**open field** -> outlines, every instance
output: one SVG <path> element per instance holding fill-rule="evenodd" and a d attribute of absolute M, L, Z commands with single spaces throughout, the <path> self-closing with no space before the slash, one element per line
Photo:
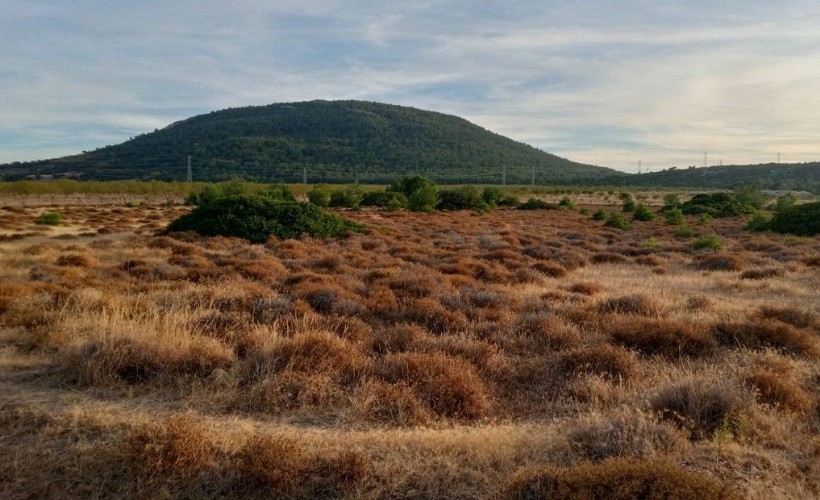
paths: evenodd
<path fill-rule="evenodd" d="M 229 238 L 158 233 L 187 207 L 62 205 L 48 208 L 63 215 L 60 226 L 34 225 L 43 208 L 0 208 L 0 498 L 204 497 L 522 498 L 562 483 L 564 496 L 580 483 L 610 492 L 624 475 L 685 498 L 811 498 L 820 495 L 820 239 L 744 232 L 745 217 L 687 222 L 700 236 L 716 233 L 724 249 L 699 251 L 661 220 L 634 223 L 629 231 L 608 228 L 577 212 L 556 210 L 433 213 L 346 211 L 343 215 L 368 225 L 368 231 L 338 240 L 269 241 L 260 246 Z"/>

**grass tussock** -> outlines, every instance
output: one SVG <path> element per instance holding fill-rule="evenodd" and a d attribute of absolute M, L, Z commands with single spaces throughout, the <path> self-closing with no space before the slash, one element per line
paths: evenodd
<path fill-rule="evenodd" d="M 690 322 L 686 323 L 669 319 L 658 319 L 635 317 L 620 317 L 614 319 L 606 326 L 606 330 L 613 342 L 636 350 L 645 355 L 658 355 L 672 359 L 685 356 L 695 357 L 706 356 L 714 353 L 718 345 L 716 340 L 708 328 L 697 325 Z"/>
<path fill-rule="evenodd" d="M 599 303 L 598 308 L 599 312 L 605 314 L 626 314 L 646 316 L 654 316 L 659 315 L 661 311 L 659 306 L 651 299 L 645 295 L 637 294 L 607 299 Z"/>
<path fill-rule="evenodd" d="M 620 380 L 630 378 L 637 372 L 637 360 L 632 352 L 621 347 L 607 344 L 597 344 L 599 345 L 581 347 L 562 353 L 558 362 L 560 372 L 569 375 L 577 375 L 583 373 L 598 375 L 608 378 Z"/>
<path fill-rule="evenodd" d="M 697 269 L 708 271 L 741 271 L 745 265 L 746 260 L 742 255 L 736 254 L 708 254 L 696 260 L 695 265 Z"/>
<path fill-rule="evenodd" d="M 190 474 L 206 469 L 214 464 L 218 456 L 218 450 L 207 434 L 203 420 L 189 415 L 177 415 L 160 424 L 150 424 L 134 429 L 126 438 L 124 446 L 126 453 L 142 473 L 150 476 L 180 474 Z"/>
<path fill-rule="evenodd" d="M 729 347 L 736 347 L 752 349 L 773 348 L 790 354 L 806 356 L 812 358 L 820 357 L 820 350 L 817 336 L 807 329 L 799 329 L 791 325 L 772 320 L 759 320 L 750 322 L 734 323 L 721 323 L 715 326 L 714 331 L 715 336 L 722 345 Z"/>
<path fill-rule="evenodd" d="M 502 492 L 501 498 L 512 500 L 546 498 L 620 499 L 624 500 L 637 498 L 652 499 L 674 498 L 684 500 L 720 500 L 740 498 L 726 485 L 702 473 L 692 472 L 671 463 L 646 460 L 633 460 L 616 458 L 597 464 L 583 464 L 568 468 L 546 467 L 526 469 L 518 472 L 509 479 Z"/>

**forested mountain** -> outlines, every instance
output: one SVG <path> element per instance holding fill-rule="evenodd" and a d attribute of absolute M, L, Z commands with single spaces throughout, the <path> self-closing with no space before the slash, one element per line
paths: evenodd
<path fill-rule="evenodd" d="M 28 175 L 79 173 L 83 179 L 151 179 L 184 180 L 186 176 L 186 158 L 191 155 L 194 180 L 219 180 L 240 176 L 250 180 L 301 182 L 305 171 L 309 182 L 341 182 L 386 183 L 406 174 L 421 174 L 444 183 L 501 183 L 504 168 L 508 183 L 530 183 L 534 174 L 536 183 L 573 183 L 623 175 L 610 169 L 572 162 L 486 130 L 459 117 L 407 107 L 360 101 L 310 101 L 228 109 L 197 116 L 170 125 L 166 128 L 136 137 L 124 143 L 69 157 L 0 166 L 0 174 L 8 178 L 19 178 Z"/>
<path fill-rule="evenodd" d="M 820 161 L 811 163 L 789 164 L 767 163 L 769 164 L 716 166 L 703 168 L 669 169 L 663 171 L 606 178 L 594 181 L 601 184 L 632 186 L 653 186 L 727 189 L 755 185 L 765 189 L 803 190 L 820 194 Z"/>

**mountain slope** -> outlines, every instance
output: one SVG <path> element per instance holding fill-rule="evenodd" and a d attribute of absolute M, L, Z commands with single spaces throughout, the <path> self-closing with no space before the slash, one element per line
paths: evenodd
<path fill-rule="evenodd" d="M 186 179 L 186 155 L 192 155 L 194 180 L 217 180 L 238 176 L 265 181 L 300 182 L 306 168 L 309 182 L 389 182 L 401 175 L 419 172 L 441 182 L 500 183 L 505 165 L 508 183 L 530 183 L 533 172 L 537 183 L 569 183 L 620 175 L 615 170 L 572 162 L 488 131 L 459 117 L 407 107 L 359 101 L 312 101 L 228 109 L 193 117 L 173 124 L 161 130 L 139 136 L 124 143 L 69 157 L 1 166 L 0 172 L 9 178 L 32 174 L 61 174 L 79 171 L 84 179 Z"/>
<path fill-rule="evenodd" d="M 765 189 L 784 189 L 803 190 L 820 194 L 820 162 L 796 164 L 775 164 L 713 166 L 704 168 L 668 169 L 663 171 L 599 179 L 594 182 L 610 185 L 679 187 L 721 189 L 729 189 L 744 186 L 755 185 Z"/>

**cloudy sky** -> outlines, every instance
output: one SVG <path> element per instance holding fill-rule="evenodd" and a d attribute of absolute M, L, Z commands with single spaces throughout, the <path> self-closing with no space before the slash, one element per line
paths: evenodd
<path fill-rule="evenodd" d="M 703 163 L 703 151 L 709 151 L 709 163 L 756 163 L 774 161 L 780 151 L 784 162 L 820 160 L 820 4 L 817 0 L 635 1 L 420 1 L 141 0 L 0 0 L 0 163 L 53 157 L 116 143 L 192 115 L 229 107 L 318 99 L 361 99 L 401 104 L 460 115 L 484 127 L 574 160 L 635 172 L 638 160 L 651 169 Z"/>

